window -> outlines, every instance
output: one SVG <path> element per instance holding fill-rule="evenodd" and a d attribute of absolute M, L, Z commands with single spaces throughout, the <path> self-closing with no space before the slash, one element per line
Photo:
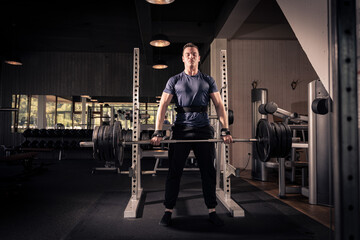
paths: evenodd
<path fill-rule="evenodd" d="M 56 118 L 56 123 L 58 124 L 62 124 L 66 127 L 64 128 L 72 128 L 73 124 L 72 115 L 72 100 L 67 99 L 60 97 L 57 98 Z"/>
<path fill-rule="evenodd" d="M 82 103 L 80 102 L 74 102 L 73 107 L 73 128 L 77 129 L 81 129 L 82 127 L 81 115 L 82 113 Z M 86 116 L 85 118 L 85 124 L 86 122 Z M 85 110 L 86 112 L 86 109 Z"/>
<path fill-rule="evenodd" d="M 25 95 L 17 94 L 12 96 L 12 107 L 18 109 L 18 111 L 12 113 L 12 125 L 11 127 L 13 132 L 22 132 L 28 128 L 42 128 L 44 123 L 39 123 L 42 118 L 39 109 L 44 109 L 43 113 L 46 117 L 46 128 L 54 128 L 56 124 L 63 124 L 65 128 L 73 128 L 78 129 L 82 128 L 82 102 L 74 102 L 72 97 L 62 97 L 51 95 Z M 88 128 L 93 128 L 102 124 L 105 122 L 110 122 L 113 113 L 115 120 L 120 121 L 123 128 L 132 128 L 132 110 L 133 104 L 130 102 L 110 102 L 106 103 L 90 102 L 86 102 L 85 111 L 85 123 Z M 158 105 L 157 103 L 141 103 L 140 106 L 141 124 L 155 124 Z M 173 107 L 172 103 L 168 108 L 167 115 L 171 124 L 173 121 Z M 39 103 L 43 107 L 39 108 Z M 114 112 L 112 113 L 112 107 Z"/>
<path fill-rule="evenodd" d="M 29 127 L 32 128 L 38 128 L 38 95 L 31 95 L 30 106 L 30 116 Z"/>
<path fill-rule="evenodd" d="M 47 125 L 46 123 L 46 128 L 54 128 L 56 123 L 56 96 L 48 95 L 46 97 L 46 119 Z"/>
<path fill-rule="evenodd" d="M 28 126 L 29 122 L 29 113 L 28 115 L 29 109 L 29 99 L 27 95 L 17 95 L 18 106 L 17 119 L 17 129 L 15 129 L 19 132 L 23 132 Z"/>

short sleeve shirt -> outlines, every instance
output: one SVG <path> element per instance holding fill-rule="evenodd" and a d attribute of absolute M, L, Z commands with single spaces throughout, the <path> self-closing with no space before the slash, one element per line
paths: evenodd
<path fill-rule="evenodd" d="M 217 92 L 218 90 L 214 79 L 210 76 L 204 74 L 199 71 L 196 75 L 192 76 L 188 75 L 183 71 L 169 79 L 163 92 L 165 92 L 174 96 L 176 106 L 184 107 L 199 106 L 207 106 L 210 100 L 210 93 Z M 185 113 L 179 113 L 176 115 L 175 124 L 184 125 L 194 127 L 201 127 L 209 125 L 209 120 L 207 112 L 187 112 Z"/>

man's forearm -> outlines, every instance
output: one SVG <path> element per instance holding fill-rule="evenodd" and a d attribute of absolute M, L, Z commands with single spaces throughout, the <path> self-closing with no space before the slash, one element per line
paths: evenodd
<path fill-rule="evenodd" d="M 155 130 L 162 130 L 163 123 L 165 116 L 167 106 L 163 106 L 161 105 L 158 110 L 156 120 Z"/>
<path fill-rule="evenodd" d="M 228 122 L 228 118 L 227 120 L 225 109 L 224 106 L 218 105 L 220 106 L 216 107 L 216 111 L 219 118 L 219 120 L 222 126 L 222 128 L 229 128 Z"/>

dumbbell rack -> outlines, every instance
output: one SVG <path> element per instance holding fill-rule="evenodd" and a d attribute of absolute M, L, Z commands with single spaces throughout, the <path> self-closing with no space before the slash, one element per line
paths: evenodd
<path fill-rule="evenodd" d="M 35 152 L 51 152 L 58 151 L 58 160 L 62 160 L 64 157 L 64 151 L 79 148 L 79 142 L 86 141 L 91 138 L 91 132 L 81 129 L 82 130 L 70 129 L 33 129 L 27 128 L 23 134 L 25 140 L 20 146 L 20 150 L 26 152 L 34 151 Z"/>

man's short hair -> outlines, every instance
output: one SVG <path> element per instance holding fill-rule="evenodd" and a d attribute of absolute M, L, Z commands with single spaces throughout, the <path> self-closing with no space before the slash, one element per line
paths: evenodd
<path fill-rule="evenodd" d="M 189 47 L 193 47 L 197 49 L 199 53 L 199 49 L 198 46 L 197 46 L 194 44 L 190 42 L 191 43 L 186 43 L 183 48 L 183 52 L 181 53 L 183 53 L 185 49 Z"/>

